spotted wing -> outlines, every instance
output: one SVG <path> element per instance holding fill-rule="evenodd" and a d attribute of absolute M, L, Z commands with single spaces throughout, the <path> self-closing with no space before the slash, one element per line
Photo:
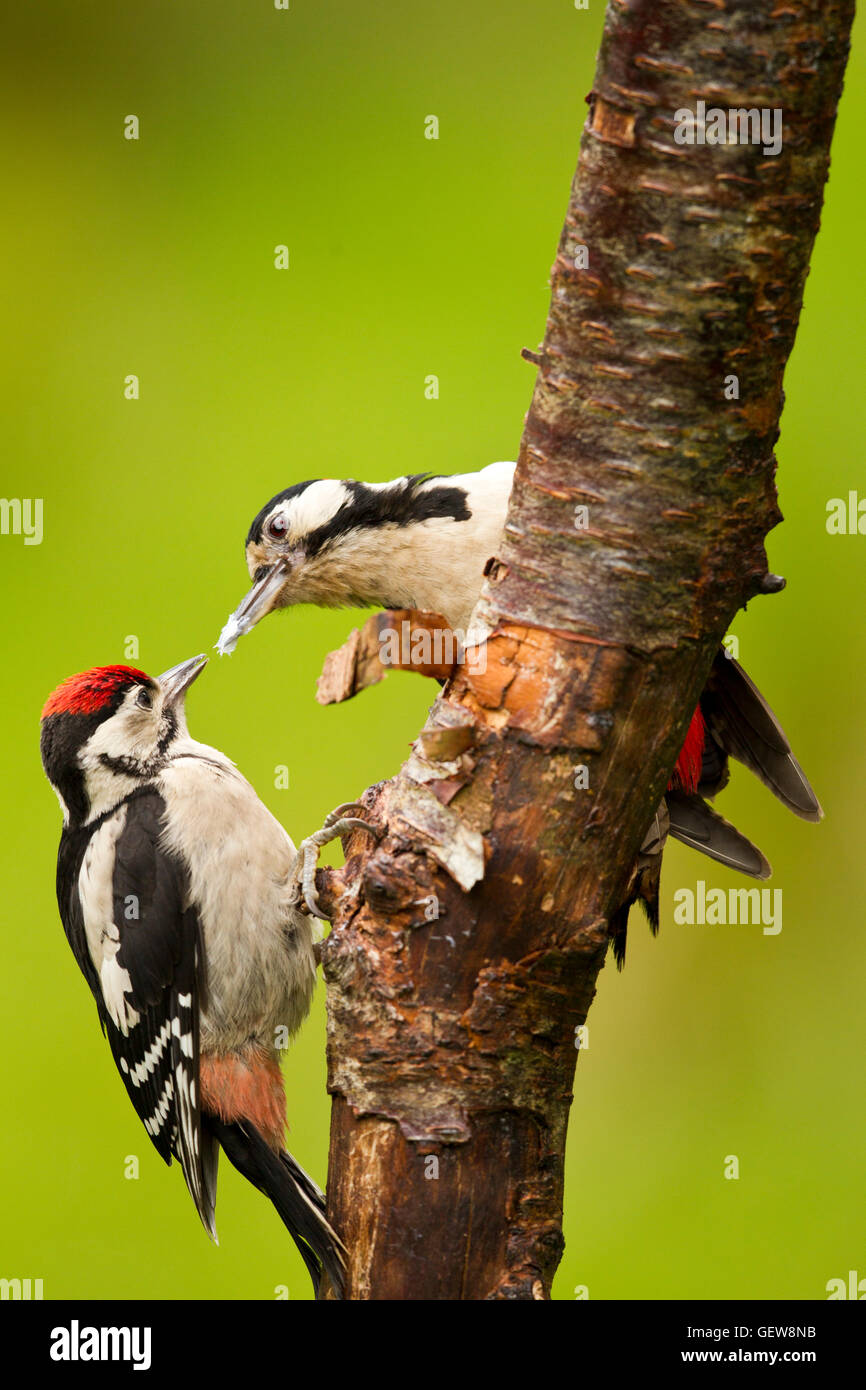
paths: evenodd
<path fill-rule="evenodd" d="M 91 837 L 80 869 L 79 890 L 89 970 L 78 959 L 91 985 L 115 1061 L 134 1106 L 159 1154 L 168 1162 L 176 1156 L 204 1226 L 214 1238 L 214 1185 L 203 1173 L 199 1093 L 199 1010 L 202 987 L 202 967 L 197 913 L 185 904 L 187 896 L 182 866 L 159 845 L 165 806 L 158 792 L 151 790 L 130 799 Z"/>

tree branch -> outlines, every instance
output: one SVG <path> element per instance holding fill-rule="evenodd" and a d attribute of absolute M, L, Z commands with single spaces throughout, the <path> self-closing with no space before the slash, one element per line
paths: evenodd
<path fill-rule="evenodd" d="M 714 653 L 737 607 L 775 583 L 767 574 L 763 537 L 780 518 L 773 481 L 783 370 L 793 342 L 827 168 L 854 4 L 796 0 L 632 0 L 610 5 L 575 180 L 552 277 L 551 308 L 500 555 L 476 614 L 489 625 L 485 670 L 462 667 L 433 707 L 427 727 L 461 733 L 418 743 L 398 777 L 367 792 L 369 813 L 386 831 L 377 844 L 353 836 L 345 870 L 326 876 L 337 915 L 322 954 L 329 987 L 329 1086 L 333 1095 L 328 1211 L 350 1250 L 350 1298 L 547 1298 L 561 1251 L 563 1160 L 575 1056 L 575 1029 L 585 1018 L 607 947 L 609 919 L 624 899 L 637 850 L 664 791 Z M 784 145 L 774 158 L 754 144 L 678 144 L 674 113 L 701 100 L 714 107 L 783 109 Z M 575 786 L 575 767 L 588 768 L 589 791 Z M 445 801 L 434 789 L 458 778 L 460 786 Z"/>

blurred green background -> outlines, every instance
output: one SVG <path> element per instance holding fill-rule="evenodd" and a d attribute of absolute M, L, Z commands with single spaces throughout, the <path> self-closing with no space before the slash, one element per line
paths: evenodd
<path fill-rule="evenodd" d="M 60 813 L 38 762 L 38 712 L 58 680 L 89 665 L 122 661 L 130 635 L 151 674 L 210 646 L 247 585 L 242 546 L 250 518 L 275 490 L 312 475 L 382 479 L 406 471 L 461 471 L 516 454 L 534 375 L 518 352 L 543 336 L 551 266 L 576 156 L 603 13 L 599 0 L 582 13 L 568 1 L 356 5 L 343 0 L 241 3 L 152 0 L 141 6 L 56 1 L 5 13 L 3 266 L 7 302 L 0 385 L 4 398 L 3 496 L 44 498 L 44 543 L 0 536 L 4 629 L 2 1088 L 0 1277 L 43 1277 L 45 1297 L 273 1298 L 276 1285 L 308 1298 L 307 1274 L 271 1207 L 223 1163 L 215 1250 L 200 1229 L 179 1172 L 164 1169 L 128 1102 L 60 925 L 53 892 Z M 769 539 L 770 566 L 790 580 L 781 597 L 758 601 L 734 623 L 742 660 L 779 712 L 828 814 L 819 828 L 797 821 L 741 770 L 722 807 L 767 852 L 784 895 L 784 931 L 768 938 L 756 927 L 677 927 L 671 920 L 675 887 L 743 883 L 673 844 L 666 854 L 660 939 L 633 922 L 626 973 L 604 968 L 579 1067 L 570 1133 L 560 1300 L 586 1285 L 590 1298 L 824 1298 L 828 1279 L 866 1272 L 863 1208 L 864 755 L 862 729 L 864 537 L 827 536 L 825 502 L 864 483 L 863 60 L 855 39 L 824 215 L 786 390 L 778 481 L 786 522 Z M 360 617 L 299 610 L 266 622 L 230 659 L 215 660 L 188 702 L 193 734 L 228 751 L 296 840 L 317 826 L 329 809 L 397 769 L 436 689 L 399 675 L 345 707 L 319 709 L 312 696 L 322 659 Z M 323 1181 L 327 1154 L 323 991 L 286 1064 L 292 1151 Z M 276 244 L 290 246 L 290 270 L 273 269 Z M 126 115 L 140 117 L 140 140 L 122 138 Z M 290 765 L 290 789 L 275 790 L 274 768 Z M 124 378 L 139 375 L 140 400 L 124 399 Z M 139 1180 L 124 1179 L 125 1157 L 139 1155 Z M 423 138 L 428 114 L 440 118 L 439 141 Z M 425 400 L 424 378 L 439 376 L 440 399 Z M 740 1179 L 724 1179 L 725 1156 L 739 1157 Z"/>

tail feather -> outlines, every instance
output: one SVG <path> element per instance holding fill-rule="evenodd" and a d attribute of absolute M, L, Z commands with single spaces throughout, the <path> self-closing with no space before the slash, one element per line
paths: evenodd
<path fill-rule="evenodd" d="M 324 1272 L 338 1300 L 343 1296 L 345 1273 L 344 1246 L 326 1219 L 324 1195 L 288 1152 L 276 1153 L 249 1121 L 226 1123 L 208 1115 L 203 1121 L 216 1138 L 234 1167 L 272 1202 L 294 1241 L 309 1271 L 317 1300 L 322 1292 L 322 1277 Z"/>
<path fill-rule="evenodd" d="M 627 938 L 627 926 L 630 909 L 634 899 L 627 900 L 610 918 L 608 926 L 608 934 L 618 971 L 622 971 L 625 963 Z"/>
<path fill-rule="evenodd" d="M 751 841 L 714 810 L 703 797 L 714 797 L 729 782 L 728 757 L 732 757 L 745 765 L 795 814 L 814 823 L 824 814 L 778 720 L 744 669 L 721 649 L 716 656 L 666 794 L 641 847 L 622 902 L 609 921 L 608 933 L 617 965 L 621 970 L 625 961 L 629 909 L 640 899 L 654 934 L 658 929 L 658 896 L 661 856 L 667 832 L 684 844 L 737 871 L 761 880 L 772 873 L 767 859 Z"/>
<path fill-rule="evenodd" d="M 823 818 L 821 807 L 801 767 L 793 755 L 790 744 L 779 722 L 755 685 L 740 665 L 720 651 L 716 657 L 701 699 L 701 707 L 711 735 L 724 751 L 745 765 L 792 811 L 801 818 L 814 822 Z M 718 789 L 705 786 L 703 782 L 699 790 L 713 792 Z"/>
<path fill-rule="evenodd" d="M 764 879 L 770 876 L 771 870 L 769 863 L 759 849 L 731 824 L 722 818 L 700 795 L 668 792 L 666 797 L 670 819 L 670 834 L 683 843 L 726 865 L 752 877 Z"/>
<path fill-rule="evenodd" d="M 628 921 L 631 908 L 635 902 L 639 902 L 645 914 L 653 936 L 658 934 L 659 920 L 658 876 L 650 883 L 641 883 L 639 892 L 627 899 L 609 919 L 608 936 L 618 971 L 622 971 L 625 965 Z"/>
<path fill-rule="evenodd" d="M 659 932 L 659 892 L 662 855 L 669 828 L 669 817 L 666 801 L 662 800 L 646 832 L 622 903 L 609 919 L 608 933 L 617 967 L 621 971 L 624 967 L 626 952 L 628 919 L 631 907 L 635 901 L 640 901 L 654 936 Z"/>
<path fill-rule="evenodd" d="M 217 1188 L 219 1145 L 215 1137 L 206 1127 L 203 1120 L 200 1133 L 201 1153 L 201 1165 L 203 1197 L 199 1210 L 205 1227 L 215 1244 L 219 1244 L 215 1221 L 215 1211 Z"/>

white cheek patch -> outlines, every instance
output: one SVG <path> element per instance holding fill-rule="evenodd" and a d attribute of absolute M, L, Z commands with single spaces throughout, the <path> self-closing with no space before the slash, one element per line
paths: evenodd
<path fill-rule="evenodd" d="M 159 734 L 158 721 L 153 710 L 144 711 L 133 704 L 124 704 L 111 718 L 107 719 L 99 726 L 81 751 L 80 762 L 87 769 L 99 766 L 102 754 L 114 759 L 129 757 L 145 760 L 155 752 Z"/>
<path fill-rule="evenodd" d="M 123 761 L 130 758 L 144 765 L 157 754 L 159 726 L 152 713 L 123 705 L 114 716 L 100 725 L 78 754 L 78 763 L 84 774 L 89 806 L 88 820 L 95 819 L 135 788 L 141 778 L 134 775 L 135 767 L 128 773 L 122 771 Z M 115 762 L 115 767 L 106 764 L 106 760 Z"/>
<path fill-rule="evenodd" d="M 122 775 L 107 768 L 96 758 L 92 758 L 82 753 L 78 759 L 85 776 L 85 783 L 89 806 L 88 820 L 95 820 L 120 799 L 134 789 L 136 781 L 132 776 Z"/>
<path fill-rule="evenodd" d="M 340 481 L 325 479 L 314 482 L 301 494 L 290 502 L 285 513 L 288 521 L 288 539 L 293 540 L 301 539 L 310 532 L 330 521 L 344 503 L 352 496 Z"/>

